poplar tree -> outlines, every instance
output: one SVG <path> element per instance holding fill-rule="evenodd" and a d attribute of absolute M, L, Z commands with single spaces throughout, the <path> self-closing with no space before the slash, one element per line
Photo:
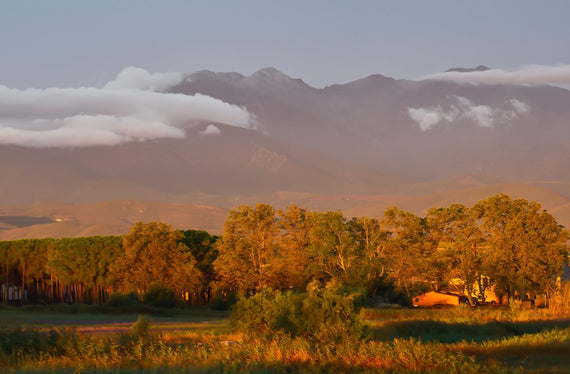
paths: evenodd
<path fill-rule="evenodd" d="M 280 232 L 278 241 L 279 263 L 279 276 L 281 283 L 279 288 L 283 289 L 292 288 L 298 290 L 304 290 L 309 281 L 307 272 L 308 258 L 308 249 L 310 237 L 311 224 L 308 211 L 293 204 L 285 209 L 278 211 L 278 225 Z"/>
<path fill-rule="evenodd" d="M 412 213 L 399 210 L 395 206 L 386 210 L 384 214 L 383 225 L 389 233 L 386 249 L 387 266 L 391 277 L 394 281 L 395 285 L 410 298 L 414 292 L 413 287 L 426 281 L 426 272 L 429 266 L 428 261 L 431 255 L 430 246 L 428 242 L 426 221 Z"/>
<path fill-rule="evenodd" d="M 356 286 L 356 282 L 360 283 L 361 281 L 358 276 L 358 272 L 363 263 L 363 256 L 362 249 L 358 244 L 355 237 L 348 224 L 346 219 L 341 212 L 324 212 L 322 213 L 315 213 L 311 216 L 312 224 L 310 235 L 309 258 L 310 262 L 309 269 L 312 279 L 316 279 L 326 281 L 337 280 L 344 284 Z"/>
<path fill-rule="evenodd" d="M 257 291 L 266 286 L 273 284 L 277 271 L 278 257 L 277 245 L 279 229 L 276 223 L 276 216 L 274 208 L 266 204 L 259 203 L 255 207 L 243 206 L 231 211 L 224 224 L 224 232 L 217 245 L 219 254 L 214 263 L 214 268 L 219 277 L 216 286 L 217 290 L 250 292 L 248 291 Z"/>
<path fill-rule="evenodd" d="M 468 208 L 461 204 L 453 204 L 446 208 L 434 208 L 429 210 L 426 218 L 428 223 L 430 236 L 437 248 L 431 259 L 431 267 L 439 271 L 432 280 L 445 285 L 455 278 L 461 281 L 461 286 L 466 294 L 471 305 L 476 304 L 472 297 L 475 292 L 475 286 L 479 285 L 479 292 L 484 295 L 482 264 L 484 254 L 479 247 L 482 241 L 481 232 Z"/>

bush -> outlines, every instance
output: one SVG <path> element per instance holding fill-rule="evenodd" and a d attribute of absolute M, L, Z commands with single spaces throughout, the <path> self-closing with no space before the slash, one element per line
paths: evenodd
<path fill-rule="evenodd" d="M 248 298 L 241 296 L 232 309 L 232 313 L 230 319 L 232 326 L 239 331 L 250 333 L 260 333 L 265 334 L 278 331 L 293 332 L 289 327 L 289 320 L 294 316 L 294 307 L 290 303 L 291 293 L 282 294 L 280 291 L 269 288 L 265 288 L 253 296 Z"/>
<path fill-rule="evenodd" d="M 59 353 L 57 350 L 60 334 L 55 330 L 43 331 L 32 329 L 27 330 L 6 328 L 0 330 L 0 351 L 6 355 L 10 355 L 15 352 L 19 352 L 23 354 L 31 354 L 36 355 L 42 352 Z"/>
<path fill-rule="evenodd" d="M 302 330 L 302 335 L 311 336 L 322 341 L 335 341 L 339 342 L 351 338 L 360 338 L 364 337 L 365 329 L 364 325 L 358 316 L 358 310 L 354 307 L 355 301 L 361 300 L 361 294 L 355 293 L 347 295 L 339 292 L 339 288 L 334 284 L 330 284 L 323 289 L 313 282 L 307 288 L 308 293 L 307 297 L 303 299 L 299 322 Z"/>
<path fill-rule="evenodd" d="M 150 287 L 147 293 L 144 295 L 143 300 L 144 304 L 154 307 L 171 308 L 176 306 L 177 300 L 175 292 L 161 284 L 157 283 L 153 283 Z"/>
<path fill-rule="evenodd" d="M 267 287 L 250 298 L 241 297 L 234 307 L 230 319 L 233 327 L 240 331 L 268 335 L 278 332 L 324 341 L 340 341 L 352 338 L 360 338 L 364 336 L 364 326 L 357 315 L 353 302 L 354 295 L 341 295 L 337 287 L 330 285 L 324 288 L 315 283 L 311 283 L 305 294 L 282 293 Z"/>
<path fill-rule="evenodd" d="M 150 325 L 149 321 L 145 316 L 141 315 L 139 315 L 137 320 L 133 325 L 130 332 L 132 336 L 136 338 L 145 337 L 148 335 L 148 330 Z"/>
<path fill-rule="evenodd" d="M 133 291 L 127 294 L 118 293 L 116 292 L 110 295 L 109 299 L 106 304 L 107 306 L 114 307 L 128 307 L 137 306 L 141 304 L 141 303 L 136 292 Z"/>
<path fill-rule="evenodd" d="M 231 307 L 238 301 L 238 297 L 236 293 L 229 293 L 226 297 L 220 296 L 216 296 L 210 303 L 210 309 L 218 311 L 225 311 L 230 310 Z"/>

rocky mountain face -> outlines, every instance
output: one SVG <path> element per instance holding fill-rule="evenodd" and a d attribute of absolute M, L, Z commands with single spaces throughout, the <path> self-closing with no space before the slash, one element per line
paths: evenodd
<path fill-rule="evenodd" d="M 173 92 L 188 94 L 203 93 L 246 108 L 257 117 L 261 127 L 267 135 L 365 166 L 417 180 L 432 180 L 460 174 L 490 174 L 530 180 L 539 179 L 569 179 L 570 173 L 566 166 L 570 160 L 570 153 L 566 149 L 566 140 L 570 138 L 570 92 L 556 87 L 544 86 L 496 85 L 477 85 L 438 81 L 418 81 L 396 80 L 377 74 L 357 81 L 316 89 L 297 79 L 293 79 L 272 68 L 266 68 L 247 77 L 231 73 L 200 72 L 189 75 L 183 83 L 173 88 Z M 488 68 L 480 66 L 466 71 L 480 71 Z"/>
<path fill-rule="evenodd" d="M 132 213 L 121 221 L 121 210 L 94 210 L 113 215 L 113 230 L 97 221 L 98 229 L 89 230 L 96 217 L 88 218 L 84 204 L 100 204 L 105 201 L 152 201 L 165 206 L 153 208 L 165 222 L 176 212 L 176 224 L 184 225 L 172 203 L 186 204 L 189 210 L 200 204 L 200 214 L 208 215 L 204 206 L 216 206 L 217 221 L 208 221 L 208 229 L 221 228 L 221 211 L 243 203 L 268 202 L 280 206 L 293 202 L 315 209 L 342 209 L 353 214 L 381 215 L 383 206 L 400 204 L 420 213 L 436 201 L 445 201 L 440 195 L 453 191 L 459 202 L 470 201 L 482 191 L 513 191 L 514 196 L 531 196 L 570 220 L 568 200 L 570 196 L 570 92 L 557 87 L 545 86 L 463 84 L 446 81 L 421 81 L 397 80 L 380 75 L 374 75 L 352 82 L 320 88 L 314 88 L 273 68 L 265 68 L 251 75 L 202 71 L 187 75 L 180 84 L 169 88 L 168 92 L 189 95 L 202 94 L 245 108 L 254 118 L 254 130 L 201 122 L 187 123 L 184 139 L 165 139 L 112 146 L 96 146 L 76 148 L 29 148 L 11 145 L 0 146 L 0 238 L 50 235 L 74 235 L 125 231 L 134 218 Z M 43 200 L 75 205 L 84 213 L 74 218 L 78 230 L 68 229 L 57 234 L 57 209 L 43 215 L 28 207 Z M 451 71 L 481 71 L 488 68 L 480 66 L 472 69 L 455 68 Z M 73 217 L 73 209 L 66 205 L 65 217 Z M 23 221 L 14 220 L 14 216 L 32 217 Z M 193 226 L 200 226 L 194 216 Z"/>

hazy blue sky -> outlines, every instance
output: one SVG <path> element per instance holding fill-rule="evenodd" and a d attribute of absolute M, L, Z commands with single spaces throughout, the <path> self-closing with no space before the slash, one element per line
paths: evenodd
<path fill-rule="evenodd" d="M 570 1 L 316 1 L 167 1 L 76 1 L 50 1 L 0 0 L 0 84 L 15 88 L 61 86 L 100 86 L 127 66 L 138 66 L 154 72 L 178 71 L 189 72 L 204 69 L 216 71 L 237 71 L 248 75 L 262 67 L 273 66 L 294 77 L 299 77 L 317 87 L 354 80 L 375 73 L 400 78 L 414 79 L 425 74 L 438 72 L 453 66 L 474 66 L 480 64 L 503 69 L 513 69 L 528 64 L 570 63 Z"/>

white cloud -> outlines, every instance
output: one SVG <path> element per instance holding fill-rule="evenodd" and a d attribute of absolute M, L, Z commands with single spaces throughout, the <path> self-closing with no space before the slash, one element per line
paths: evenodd
<path fill-rule="evenodd" d="M 417 123 L 422 131 L 426 131 L 432 128 L 438 124 L 443 120 L 447 118 L 447 113 L 442 110 L 441 106 L 437 106 L 432 108 L 408 108 L 408 113 L 410 117 Z"/>
<path fill-rule="evenodd" d="M 211 121 L 244 128 L 254 128 L 253 119 L 245 109 L 224 102 L 208 96 L 197 94 L 193 96 L 158 92 L 178 83 L 182 78 L 182 74 L 151 74 L 142 69 L 128 67 L 102 89 L 92 87 L 33 89 L 19 90 L 0 86 L 0 144 L 11 144 L 34 147 L 72 147 L 104 145 L 115 145 L 133 141 L 142 141 L 161 138 L 184 138 L 184 127 L 195 121 Z"/>
<path fill-rule="evenodd" d="M 570 64 L 562 64 L 558 65 L 527 65 L 513 71 L 507 71 L 500 69 L 491 69 L 483 71 L 463 72 L 457 72 L 455 71 L 432 74 L 419 78 L 423 80 L 448 80 L 478 84 L 566 84 L 570 83 Z"/>
<path fill-rule="evenodd" d="M 427 131 L 444 122 L 452 123 L 453 121 L 463 119 L 468 120 L 480 127 L 487 128 L 491 128 L 499 124 L 506 123 L 517 119 L 521 116 L 526 114 L 530 111 L 530 107 L 525 103 L 517 99 L 511 99 L 506 101 L 504 108 L 497 108 L 486 105 L 479 105 L 472 103 L 468 98 L 457 96 L 453 96 L 454 103 L 448 105 L 445 109 L 440 105 L 432 107 L 408 108 L 408 114 L 411 119 L 418 124 L 421 131 Z"/>
<path fill-rule="evenodd" d="M 493 127 L 497 119 L 498 110 L 486 105 L 472 105 L 474 106 L 464 107 L 463 116 L 470 119 L 474 122 L 480 127 L 489 128 Z"/>
<path fill-rule="evenodd" d="M 212 124 L 209 124 L 206 129 L 201 132 L 201 134 L 206 135 L 219 135 L 221 132 L 221 130 L 216 126 Z"/>
<path fill-rule="evenodd" d="M 124 89 L 151 91 L 161 91 L 180 83 L 183 78 L 183 73 L 154 73 L 152 74 L 143 69 L 135 67 L 127 67 L 119 73 L 115 79 L 107 83 L 104 87 L 106 89 L 125 90 Z"/>
<path fill-rule="evenodd" d="M 530 111 L 530 107 L 525 103 L 519 100 L 515 99 L 510 99 L 508 102 L 511 104 L 515 111 L 519 114 L 525 114 L 529 112 Z"/>

